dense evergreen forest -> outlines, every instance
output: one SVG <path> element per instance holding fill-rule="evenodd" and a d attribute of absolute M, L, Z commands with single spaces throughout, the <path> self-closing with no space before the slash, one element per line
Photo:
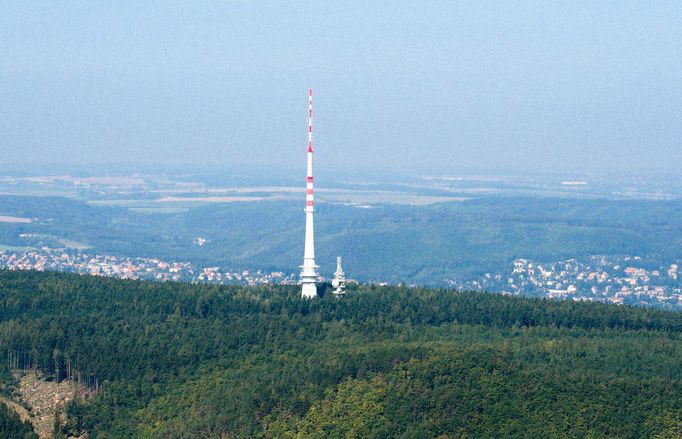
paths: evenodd
<path fill-rule="evenodd" d="M 54 273 L 0 271 L 0 378 L 7 380 L 7 366 L 39 368 L 59 381 L 79 373 L 82 381 L 98 392 L 88 400 L 76 400 L 65 409 L 70 419 L 63 429 L 74 435 L 86 429 L 92 438 L 144 437 L 437 438 L 523 437 L 546 438 L 599 438 L 680 437 L 682 430 L 682 314 L 649 309 L 521 298 L 420 288 L 353 286 L 343 300 L 328 295 L 314 300 L 300 300 L 298 288 L 266 286 L 254 288 L 129 281 Z"/>
<path fill-rule="evenodd" d="M 22 422 L 17 414 L 4 404 L 0 402 L 0 439 L 38 439 L 38 437 L 33 430 L 29 422 Z"/>

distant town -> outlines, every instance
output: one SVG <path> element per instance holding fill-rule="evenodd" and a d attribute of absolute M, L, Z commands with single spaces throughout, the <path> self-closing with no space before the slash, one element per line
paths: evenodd
<path fill-rule="evenodd" d="M 664 265 L 655 259 L 637 256 L 612 257 L 593 256 L 583 260 L 573 259 L 558 262 L 546 263 L 525 259 L 515 259 L 505 273 L 486 273 L 475 280 L 444 280 L 448 287 L 464 290 L 481 290 L 511 295 L 524 295 L 559 300 L 602 302 L 618 304 L 655 306 L 682 310 L 681 261 Z M 167 261 L 155 258 L 125 257 L 92 253 L 74 250 L 58 250 L 46 248 L 32 251 L 5 250 L 0 252 L 0 268 L 15 270 L 59 271 L 136 280 L 173 281 L 242 285 L 260 285 L 269 284 L 290 285 L 298 283 L 298 273 L 272 272 L 230 269 L 219 267 L 197 267 L 189 262 Z M 376 284 L 386 284 L 380 281 L 369 281 Z"/>
<path fill-rule="evenodd" d="M 297 275 L 280 272 L 263 273 L 259 270 L 255 271 L 242 270 L 236 271 L 224 270 L 218 267 L 195 268 L 190 262 L 171 262 L 153 258 L 136 258 L 68 251 L 46 249 L 26 252 L 10 251 L 0 251 L 0 268 L 16 270 L 59 271 L 136 280 L 175 281 L 206 283 L 247 285 L 278 284 L 296 284 L 298 279 Z"/>
<path fill-rule="evenodd" d="M 515 259 L 511 265 L 508 272 L 495 274 L 487 273 L 480 279 L 460 282 L 448 280 L 450 286 L 461 289 L 485 290 L 512 295 L 522 295 L 579 301 L 600 302 L 633 305 L 644 305 L 682 309 L 682 287 L 679 268 L 682 264 L 678 261 L 674 263 L 663 265 L 655 258 L 645 258 L 638 256 L 609 257 L 605 256 L 591 256 L 584 260 L 572 259 L 550 263 L 543 263 L 526 259 Z"/>

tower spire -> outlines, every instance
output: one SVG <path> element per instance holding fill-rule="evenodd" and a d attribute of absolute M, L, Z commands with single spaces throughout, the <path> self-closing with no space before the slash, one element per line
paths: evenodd
<path fill-rule="evenodd" d="M 313 175 L 313 154 L 312 131 L 312 89 L 308 90 L 308 137 L 307 160 L 306 195 L 306 205 L 305 209 L 306 219 L 305 236 L 304 259 L 300 275 L 300 282 L 302 286 L 302 298 L 313 298 L 317 296 L 317 291 L 316 284 L 319 278 L 317 270 L 319 268 L 315 263 L 314 234 L 313 216 L 314 212 Z"/>

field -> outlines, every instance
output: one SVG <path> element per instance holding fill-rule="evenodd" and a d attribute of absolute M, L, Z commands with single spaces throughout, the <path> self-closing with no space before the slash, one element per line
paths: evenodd
<path fill-rule="evenodd" d="M 4 216 L 0 215 L 0 223 L 30 223 L 31 219 L 29 218 L 25 218 L 8 216 Z"/>

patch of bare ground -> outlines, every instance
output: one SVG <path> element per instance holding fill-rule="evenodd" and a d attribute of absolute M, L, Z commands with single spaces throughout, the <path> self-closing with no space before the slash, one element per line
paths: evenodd
<path fill-rule="evenodd" d="M 84 399 L 91 393 L 74 381 L 66 380 L 59 382 L 47 380 L 40 371 L 30 370 L 27 371 L 15 371 L 14 375 L 19 383 L 18 390 L 20 400 L 30 408 L 30 412 L 15 402 L 13 408 L 17 406 L 24 410 L 40 438 L 52 438 L 55 420 L 55 412 L 60 411 L 63 424 L 66 420 L 63 413 L 64 407 L 78 395 Z M 21 412 L 17 411 L 21 417 Z M 85 434 L 81 438 L 86 438 Z"/>

